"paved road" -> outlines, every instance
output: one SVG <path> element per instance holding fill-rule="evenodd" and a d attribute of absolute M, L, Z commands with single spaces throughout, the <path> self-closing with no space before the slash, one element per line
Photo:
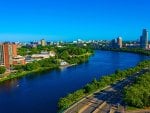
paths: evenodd
<path fill-rule="evenodd" d="M 128 78 L 119 82 L 115 85 L 109 87 L 105 89 L 105 90 L 98 93 L 96 93 L 92 96 L 88 97 L 86 97 L 81 101 L 77 103 L 73 106 L 64 112 L 65 113 L 125 113 L 125 105 L 122 99 L 122 92 L 125 86 L 129 85 L 133 83 L 135 79 L 136 78 L 146 72 L 145 70 L 140 71 L 142 72 L 137 73 L 132 76 L 128 77 Z"/>

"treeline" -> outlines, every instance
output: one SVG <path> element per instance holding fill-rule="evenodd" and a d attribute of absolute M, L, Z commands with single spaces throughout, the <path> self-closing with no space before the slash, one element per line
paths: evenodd
<path fill-rule="evenodd" d="M 130 106 L 138 108 L 150 107 L 150 72 L 147 73 L 139 77 L 133 85 L 126 88 L 124 92 L 124 99 L 126 103 Z"/>
<path fill-rule="evenodd" d="M 23 56 L 28 55 L 37 54 L 41 52 L 42 51 L 53 51 L 57 53 L 59 57 L 61 53 L 61 52 L 66 51 L 71 55 L 80 55 L 85 53 L 88 52 L 90 53 L 93 52 L 92 48 L 91 50 L 89 46 L 85 47 L 78 47 L 77 45 L 71 44 L 65 44 L 61 47 L 57 47 L 56 45 L 52 46 L 49 45 L 45 46 L 40 46 L 40 45 L 36 47 L 24 46 L 23 46 L 20 48 L 18 48 L 18 54 Z"/>
<path fill-rule="evenodd" d="M 22 48 L 18 48 L 18 54 L 22 56 L 36 54 L 38 54 L 42 51 L 50 51 L 54 49 L 54 47 L 52 46 L 40 46 L 40 45 L 36 47 L 24 46 L 20 47 Z"/>
<path fill-rule="evenodd" d="M 122 70 L 115 70 L 117 71 L 113 74 L 106 76 L 101 77 L 99 80 L 94 79 L 91 83 L 88 84 L 84 87 L 83 88 L 76 91 L 67 95 L 66 97 L 60 99 L 58 103 L 58 107 L 60 111 L 67 109 L 69 107 L 76 102 L 88 95 L 93 93 L 98 90 L 101 90 L 107 86 L 108 86 L 117 82 L 129 76 L 130 76 L 146 67 L 148 67 L 150 65 L 150 61 L 148 60 L 146 61 L 144 61 L 138 64 L 136 67 L 130 68 L 126 70 L 120 71 Z"/>
<path fill-rule="evenodd" d="M 79 47 L 76 45 L 71 44 L 67 44 L 67 45 L 62 46 L 64 47 L 51 46 L 47 46 L 41 47 L 43 46 L 38 46 L 35 48 L 28 47 L 24 47 L 24 46 L 18 49 L 18 54 L 23 55 L 21 56 L 36 54 L 40 53 L 42 51 L 54 51 L 56 54 L 55 58 L 57 59 L 61 59 L 69 63 L 70 64 L 77 64 L 82 63 L 88 60 L 89 57 L 94 51 L 88 47 Z"/>
<path fill-rule="evenodd" d="M 0 74 L 4 74 L 6 70 L 6 67 L 2 66 L 0 66 Z"/>
<path fill-rule="evenodd" d="M 23 47 L 19 49 L 19 54 L 24 55 L 26 55 L 29 50 L 30 52 L 30 54 L 37 53 L 39 53 L 41 51 L 46 51 L 44 50 L 48 51 L 53 50 L 56 54 L 57 55 L 53 58 L 50 58 L 38 61 L 34 61 L 33 63 L 30 63 L 24 66 L 15 66 L 15 69 L 20 70 L 31 71 L 39 68 L 40 67 L 58 67 L 60 62 L 58 62 L 58 59 L 61 59 L 69 63 L 70 64 L 78 64 L 84 62 L 88 60 L 90 54 L 93 53 L 93 50 L 87 47 L 79 47 L 75 45 L 69 45 L 69 44 L 63 47 L 47 46 L 45 46 L 44 47 L 40 46 L 36 47 L 38 48 Z"/>
<path fill-rule="evenodd" d="M 61 59 L 69 63 L 70 64 L 77 64 L 82 63 L 88 60 L 89 56 L 93 53 L 93 50 L 88 48 L 83 47 L 81 48 L 82 47 L 72 46 L 69 46 L 61 48 L 57 48 L 55 49 L 57 56 L 57 58 Z"/>
<path fill-rule="evenodd" d="M 86 55 L 82 56 L 78 56 L 68 57 L 61 58 L 70 64 L 78 64 L 83 63 L 87 61 L 88 61 L 90 55 Z"/>
<path fill-rule="evenodd" d="M 44 59 L 39 61 L 34 61 L 31 63 L 29 63 L 25 65 L 18 65 L 14 66 L 14 70 L 18 70 L 20 72 L 25 71 L 29 71 L 38 70 L 40 68 L 47 68 L 51 69 L 58 68 L 60 64 L 60 62 L 54 58 L 46 58 L 48 59 Z"/>
<path fill-rule="evenodd" d="M 133 53 L 140 54 L 148 56 L 150 56 L 150 51 L 149 50 L 145 50 L 141 48 L 99 48 L 102 50 L 114 51 L 123 52 L 128 52 Z"/>

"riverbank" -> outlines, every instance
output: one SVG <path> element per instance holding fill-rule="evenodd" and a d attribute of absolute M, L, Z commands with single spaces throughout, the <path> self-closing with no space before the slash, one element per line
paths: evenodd
<path fill-rule="evenodd" d="M 120 81 L 115 84 L 108 86 L 110 87 L 105 88 L 101 91 L 95 92 L 91 96 L 87 96 L 85 97 L 65 111 L 63 113 L 79 112 L 86 112 L 90 113 L 93 112 L 93 113 L 97 112 L 101 113 L 103 111 L 112 113 L 117 112 L 123 112 L 125 107 L 123 103 L 122 102 L 122 98 L 123 94 L 121 92 L 123 91 L 124 87 L 128 86 L 128 84 L 130 84 L 134 83 L 135 79 L 148 71 L 144 69 L 138 73 L 136 73 L 131 76 L 127 77 L 127 78 Z M 113 107 L 112 109 L 112 105 L 113 103 Z M 114 106 L 118 106 L 118 108 L 116 107 Z M 116 109 L 113 109 L 114 108 Z"/>
<path fill-rule="evenodd" d="M 146 60 L 148 61 L 144 61 L 140 63 L 136 66 L 132 68 L 130 68 L 126 70 L 120 71 L 121 70 L 116 71 L 116 73 L 109 75 L 101 77 L 99 80 L 94 80 L 90 83 L 83 87 L 83 88 L 76 91 L 67 95 L 66 97 L 60 99 L 58 103 L 59 111 L 61 112 L 65 110 L 70 107 L 84 97 L 94 93 L 98 90 L 102 90 L 104 87 L 117 83 L 119 81 L 124 79 L 129 76 L 134 74 L 135 73 L 140 71 L 144 68 L 148 67 L 150 64 L 150 60 Z"/>
<path fill-rule="evenodd" d="M 9 74 L 9 75 L 2 78 L 0 78 L 0 83 L 2 83 L 8 80 L 15 79 L 16 78 L 20 78 L 24 76 L 32 74 L 37 73 L 48 71 L 55 69 L 58 69 L 58 67 L 52 68 L 48 67 L 46 68 L 41 68 L 31 71 L 26 71 L 13 73 Z"/>
<path fill-rule="evenodd" d="M 2 83 L 8 80 L 9 80 L 22 77 L 28 75 L 36 73 L 40 73 L 46 71 L 50 71 L 56 69 L 61 69 L 69 67 L 80 64 L 81 63 L 86 62 L 93 53 L 87 53 L 89 54 L 85 54 L 78 56 L 77 55 L 74 59 L 76 63 L 72 64 L 69 64 L 62 66 L 55 64 L 53 66 L 49 67 L 38 67 L 33 70 L 30 69 L 33 67 L 32 63 L 29 64 L 28 69 L 28 70 L 32 70 L 30 71 L 20 71 L 16 72 L 18 71 L 9 74 L 6 76 L 1 77 L 0 79 L 0 83 Z M 37 64 L 38 66 L 38 62 L 40 62 L 39 63 L 44 65 L 43 62 L 47 63 L 49 62 L 45 62 L 46 60 L 49 61 L 46 59 L 42 60 L 39 61 L 37 62 L 34 62 L 36 66 Z M 85 59 L 81 61 L 80 60 L 76 60 L 80 58 L 81 60 L 83 56 Z M 23 67 L 19 67 L 19 69 L 23 70 L 20 68 L 24 68 L 24 65 Z"/>

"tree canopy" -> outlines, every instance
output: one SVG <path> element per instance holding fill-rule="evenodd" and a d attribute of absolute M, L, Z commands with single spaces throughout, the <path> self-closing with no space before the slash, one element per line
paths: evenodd
<path fill-rule="evenodd" d="M 3 66 L 0 66 L 0 74 L 4 74 L 6 70 L 7 69 Z"/>
<path fill-rule="evenodd" d="M 124 100 L 126 101 L 128 105 L 139 108 L 150 107 L 150 72 L 147 73 L 139 77 L 134 84 L 126 88 L 124 92 Z"/>

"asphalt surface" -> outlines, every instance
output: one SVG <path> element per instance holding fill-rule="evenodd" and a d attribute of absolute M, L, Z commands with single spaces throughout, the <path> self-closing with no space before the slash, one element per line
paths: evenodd
<path fill-rule="evenodd" d="M 125 113 L 125 104 L 123 100 L 122 99 L 123 95 L 122 92 L 125 86 L 131 85 L 135 80 L 136 78 L 146 72 L 147 71 L 143 70 L 142 71 L 135 74 L 129 77 L 128 78 L 121 81 L 116 84 L 111 86 L 100 92 L 96 93 L 90 97 L 86 97 L 81 101 L 75 104 L 64 112 L 65 113 Z"/>

